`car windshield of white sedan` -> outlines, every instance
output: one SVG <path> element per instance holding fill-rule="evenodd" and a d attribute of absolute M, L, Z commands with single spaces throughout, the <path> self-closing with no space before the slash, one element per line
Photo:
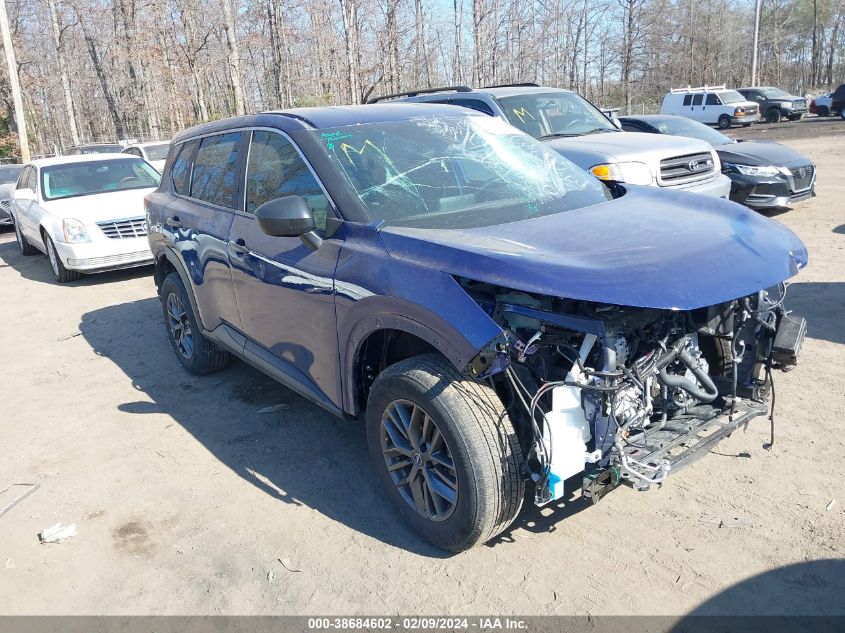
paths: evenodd
<path fill-rule="evenodd" d="M 510 123 L 519 129 L 536 138 L 574 137 L 589 134 L 615 132 L 619 131 L 609 119 L 588 102 L 577 94 L 564 92 L 541 94 L 526 94 L 498 99 Z"/>
<path fill-rule="evenodd" d="M 360 199 L 370 220 L 381 220 L 390 225 L 426 228 L 462 228 L 494 225 L 562 212 L 603 202 L 612 197 L 603 184 L 540 142 L 518 131 L 500 119 L 479 115 L 450 118 L 421 118 L 398 122 L 357 125 L 313 132 Z"/>
<path fill-rule="evenodd" d="M 138 158 L 126 158 L 128 159 L 79 162 L 43 167 L 41 171 L 41 181 L 44 200 L 51 200 L 123 190 L 158 187 L 160 176 L 151 165 Z"/>
<path fill-rule="evenodd" d="M 165 160 L 169 150 L 169 143 L 162 143 L 160 144 L 150 145 L 143 147 L 149 161 L 150 160 L 156 161 L 159 160 Z"/>

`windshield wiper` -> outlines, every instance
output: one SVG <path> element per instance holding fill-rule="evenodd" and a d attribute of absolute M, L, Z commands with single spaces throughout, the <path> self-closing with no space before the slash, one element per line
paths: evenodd
<path fill-rule="evenodd" d="M 597 133 L 614 132 L 621 131 L 615 128 L 595 128 L 590 130 L 583 133 L 585 135 Z"/>
<path fill-rule="evenodd" d="M 539 140 L 549 139 L 551 138 L 574 137 L 581 136 L 581 133 L 553 133 L 551 134 L 547 134 L 539 137 Z"/>

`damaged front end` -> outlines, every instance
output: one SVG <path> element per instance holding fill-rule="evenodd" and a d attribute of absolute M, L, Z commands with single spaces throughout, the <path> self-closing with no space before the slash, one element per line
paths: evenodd
<path fill-rule="evenodd" d="M 786 285 L 716 305 L 686 311 L 622 306 L 556 298 L 504 289 L 488 283 L 459 279 L 460 284 L 502 329 L 502 335 L 472 360 L 468 371 L 496 389 L 518 431 L 523 450 L 525 475 L 535 482 L 535 501 L 539 506 L 564 496 L 564 481 L 581 474 L 583 494 L 595 501 L 624 481 L 641 490 L 663 482 L 670 473 L 695 460 L 738 427 L 768 411 L 768 401 L 774 399 L 773 369 L 795 365 L 805 333 L 805 320 L 789 315 L 783 305 Z"/>

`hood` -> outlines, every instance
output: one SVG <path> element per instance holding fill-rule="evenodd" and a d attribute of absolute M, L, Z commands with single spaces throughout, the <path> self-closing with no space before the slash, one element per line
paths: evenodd
<path fill-rule="evenodd" d="M 148 188 L 124 190 L 46 201 L 41 204 L 55 216 L 63 218 L 73 218 L 83 222 L 95 222 L 145 216 L 144 197 L 156 189 L 152 187 Z"/>
<path fill-rule="evenodd" d="M 657 135 L 646 133 L 618 131 L 592 134 L 576 137 L 551 139 L 546 141 L 550 147 L 586 170 L 599 163 L 633 161 L 655 163 L 666 158 L 711 151 L 711 146 L 703 141 L 684 137 L 671 137 L 661 138 Z"/>
<path fill-rule="evenodd" d="M 768 288 L 796 274 L 807 262 L 807 251 L 797 236 L 780 224 L 729 201 L 689 193 L 631 186 L 623 197 L 589 207 L 492 227 L 447 230 L 383 227 L 380 232 L 386 248 L 393 257 L 463 277 L 528 292 L 618 305 L 687 310 L 713 305 Z"/>
<path fill-rule="evenodd" d="M 803 155 L 781 144 L 772 142 L 761 142 L 753 141 L 722 145 L 715 147 L 722 162 L 734 163 L 757 166 L 764 165 L 772 165 L 780 167 L 792 167 L 811 164 L 811 160 Z"/>

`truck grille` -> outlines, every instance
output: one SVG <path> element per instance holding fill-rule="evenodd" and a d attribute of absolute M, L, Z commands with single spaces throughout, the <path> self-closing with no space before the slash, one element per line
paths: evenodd
<path fill-rule="evenodd" d="M 712 176 L 715 170 L 714 160 L 710 153 L 697 153 L 660 160 L 660 174 L 659 183 L 663 186 L 674 186 L 703 179 Z"/>
<path fill-rule="evenodd" d="M 796 193 L 808 190 L 812 185 L 814 174 L 814 165 L 806 165 L 795 168 L 790 168 L 790 172 L 793 180 L 793 192 Z"/>
<path fill-rule="evenodd" d="M 119 220 L 98 222 L 97 225 L 107 237 L 115 239 L 128 238 L 143 237 L 147 235 L 147 229 L 146 222 L 144 217 Z"/>

